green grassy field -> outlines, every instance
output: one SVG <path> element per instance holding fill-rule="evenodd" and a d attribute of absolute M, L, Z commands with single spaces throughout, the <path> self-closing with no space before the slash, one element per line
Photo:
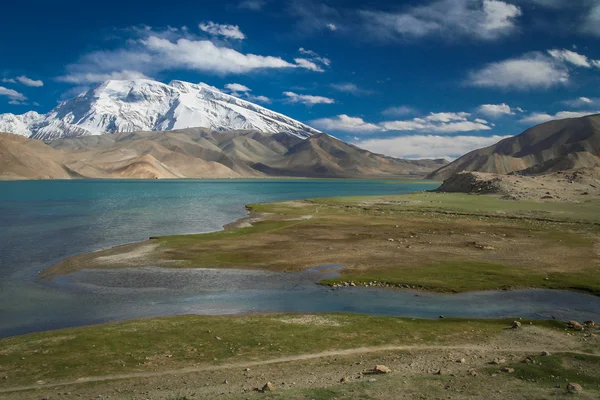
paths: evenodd
<path fill-rule="evenodd" d="M 219 365 L 223 363 L 258 360 L 339 349 L 349 349 L 366 346 L 415 345 L 431 345 L 482 344 L 502 334 L 513 320 L 467 320 L 453 319 L 431 320 L 339 314 L 325 314 L 313 316 L 280 315 L 240 316 L 185 316 L 149 319 L 39 333 L 0 340 L 0 378 L 0 388 L 34 383 L 38 381 L 49 382 L 95 376 L 182 368 L 197 365 Z M 535 326 L 558 332 L 564 331 L 565 323 L 554 321 L 534 321 Z"/>

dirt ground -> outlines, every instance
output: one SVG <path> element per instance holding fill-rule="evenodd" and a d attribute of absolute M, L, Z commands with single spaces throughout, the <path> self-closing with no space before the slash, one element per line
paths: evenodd
<path fill-rule="evenodd" d="M 518 368 L 528 356 L 539 356 L 544 352 L 550 352 L 548 358 L 568 353 L 572 355 L 582 354 L 581 349 L 600 355 L 598 336 L 567 334 L 533 326 L 524 326 L 518 330 L 507 329 L 495 339 L 484 345 L 431 346 L 427 345 L 386 346 L 325 352 L 250 362 L 232 363 L 216 367 L 194 367 L 175 371 L 159 371 L 145 374 L 98 377 L 96 382 L 77 381 L 62 385 L 21 391 L 0 391 L 0 397 L 9 400 L 40 399 L 99 399 L 248 399 L 271 398 L 294 399 L 332 399 L 336 398 L 359 399 L 441 399 L 484 398 L 495 399 L 518 398 L 543 398 L 566 394 L 567 382 L 559 377 L 540 382 L 529 378 Z M 586 399 L 597 399 L 600 394 L 600 377 L 595 385 L 587 383 L 577 398 Z M 600 357 L 585 366 L 589 375 L 600 371 Z M 375 365 L 384 365 L 391 369 L 391 373 L 383 375 L 372 374 Z M 274 392 L 264 393 L 258 392 L 269 381 L 276 387 Z M 298 323 L 316 322 L 321 324 L 322 319 L 305 316 Z M 514 368 L 516 364 L 516 371 L 505 372 L 504 368 Z M 346 377 L 347 383 L 340 382 Z"/>

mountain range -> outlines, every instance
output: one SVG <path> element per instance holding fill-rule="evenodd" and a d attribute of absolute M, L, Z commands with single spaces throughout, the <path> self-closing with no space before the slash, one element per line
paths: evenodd
<path fill-rule="evenodd" d="M 441 167 L 427 176 L 431 179 L 445 180 L 456 173 L 466 171 L 472 171 L 502 174 L 518 174 L 529 175 L 547 173 L 582 168 L 591 168 L 600 166 L 600 114 L 581 117 L 558 120 L 547 122 L 528 129 L 519 135 L 505 139 L 491 146 L 470 152 L 449 164 Z"/>
<path fill-rule="evenodd" d="M 0 179 L 60 179 L 83 178 L 127 178 L 150 179 L 179 178 L 302 177 L 345 178 L 380 178 L 421 177 L 448 162 L 444 160 L 403 160 L 375 154 L 346 143 L 324 133 L 315 134 L 305 139 L 285 133 L 270 134 L 258 131 L 215 131 L 204 128 L 191 128 L 182 130 L 163 132 L 128 132 L 109 135 L 100 135 L 61 139 L 45 142 L 12 134 L 0 134 Z"/>

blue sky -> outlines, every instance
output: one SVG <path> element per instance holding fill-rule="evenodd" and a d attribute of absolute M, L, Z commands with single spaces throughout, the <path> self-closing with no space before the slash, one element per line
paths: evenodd
<path fill-rule="evenodd" d="M 0 29 L 0 112 L 23 113 L 32 109 L 45 114 L 58 103 L 107 79 L 146 77 L 165 82 L 175 79 L 193 82 L 204 82 L 261 104 L 346 140 L 380 153 L 407 158 L 454 157 L 550 119 L 600 112 L 600 0 L 428 0 L 420 1 L 248 0 L 224 1 L 107 1 L 92 3 L 57 1 L 11 2 L 3 6 Z"/>

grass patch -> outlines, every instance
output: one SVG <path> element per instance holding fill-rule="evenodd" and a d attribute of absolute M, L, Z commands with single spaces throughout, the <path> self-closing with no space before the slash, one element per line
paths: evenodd
<path fill-rule="evenodd" d="M 174 369 L 198 365 L 206 365 L 274 358 L 291 355 L 368 346 L 422 344 L 466 344 L 483 343 L 500 335 L 513 320 L 471 320 L 453 319 L 431 320 L 339 314 L 321 314 L 318 323 L 289 323 L 298 319 L 297 315 L 229 316 L 187 316 L 149 319 L 39 333 L 0 340 L 0 376 L 8 377 L 0 380 L 0 388 L 43 381 L 47 382 L 101 375 Z M 535 321 L 536 327 L 559 328 L 558 322 Z M 331 324 L 322 323 L 323 319 L 335 322 Z"/>
<path fill-rule="evenodd" d="M 585 389 L 587 388 L 596 390 L 600 389 L 600 357 L 591 355 L 586 355 L 567 353 L 561 353 L 545 357 L 539 356 L 530 357 L 533 363 L 520 363 L 511 365 L 515 370 L 514 377 L 527 381 L 543 385 L 560 385 L 564 389 L 567 383 L 572 382 L 581 384 Z"/>
<path fill-rule="evenodd" d="M 353 282 L 358 285 L 367 285 L 374 282 L 395 286 L 407 286 L 431 291 L 460 293 L 476 290 L 504 290 L 522 288 L 530 288 L 574 290 L 583 291 L 600 296 L 600 282 L 587 280 L 587 274 L 543 273 L 537 273 L 526 267 L 512 266 L 466 261 L 462 262 L 457 261 L 411 268 L 396 268 L 392 267 L 380 270 L 357 273 L 351 270 L 344 270 L 341 277 L 320 281 L 322 285 L 340 284 L 346 282 Z"/>

